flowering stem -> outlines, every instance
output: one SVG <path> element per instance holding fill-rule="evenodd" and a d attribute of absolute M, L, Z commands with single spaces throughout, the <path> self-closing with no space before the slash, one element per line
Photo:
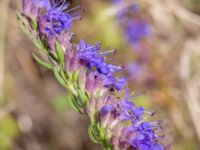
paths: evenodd
<path fill-rule="evenodd" d="M 105 62 L 105 57 L 109 54 L 111 54 L 115 51 L 110 51 L 102 53 L 97 52 L 101 49 L 100 44 L 93 45 L 87 44 L 82 40 L 77 44 L 72 42 L 71 43 L 72 33 L 68 31 L 73 20 L 78 18 L 77 13 L 73 13 L 73 9 L 67 12 L 68 3 L 63 2 L 51 4 L 49 0 L 45 0 L 41 1 L 37 0 L 23 0 L 23 11 L 17 15 L 18 23 L 21 30 L 33 40 L 33 43 L 39 51 L 39 53 L 45 54 L 48 58 L 49 61 L 45 61 L 33 53 L 33 58 L 42 66 L 52 71 L 55 77 L 60 84 L 69 91 L 66 99 L 72 108 L 82 114 L 88 116 L 90 123 L 88 130 L 89 138 L 95 143 L 101 144 L 104 150 L 124 150 L 128 149 L 141 150 L 164 150 L 164 147 L 158 142 L 160 138 L 157 134 L 157 129 L 159 129 L 159 123 L 155 122 L 145 121 L 144 119 L 147 115 L 142 107 L 136 107 L 134 103 L 130 101 L 130 97 L 126 91 L 126 97 L 122 99 L 116 97 L 118 91 L 122 90 L 126 82 L 125 78 L 119 78 L 115 77 L 115 73 L 122 70 L 122 66 L 116 66 Z M 129 122 L 131 123 L 125 126 L 125 122 Z M 111 90 L 115 94 L 111 95 Z M 155 128 L 156 124 L 158 127 Z"/>

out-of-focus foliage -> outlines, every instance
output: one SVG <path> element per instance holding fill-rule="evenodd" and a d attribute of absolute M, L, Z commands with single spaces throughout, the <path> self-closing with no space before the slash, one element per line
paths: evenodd
<path fill-rule="evenodd" d="M 5 117 L 0 119 L 0 149 L 4 150 L 8 150 L 12 148 L 13 140 L 17 134 L 18 133 L 18 129 L 16 121 L 11 116 L 7 116 Z"/>

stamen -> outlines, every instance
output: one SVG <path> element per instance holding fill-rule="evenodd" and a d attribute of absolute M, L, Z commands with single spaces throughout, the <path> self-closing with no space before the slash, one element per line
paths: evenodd
<path fill-rule="evenodd" d="M 62 10 L 65 11 L 66 10 L 66 12 L 69 13 L 80 8 L 80 6 L 79 6 L 72 8 L 68 10 L 65 9 L 67 9 L 67 8 Z"/>
<path fill-rule="evenodd" d="M 60 7 L 59 6 L 58 10 L 62 10 L 62 8 L 66 2 L 66 0 L 64 0 Z"/>
<path fill-rule="evenodd" d="M 62 1 L 57 2 L 57 4 L 54 0 L 55 8 L 59 7 L 59 5 L 62 5 Z M 66 0 L 64 0 L 64 1 L 65 1 Z"/>
<path fill-rule="evenodd" d="M 117 53 L 116 52 L 116 50 L 112 50 L 108 51 L 99 53 L 98 54 L 103 57 L 106 56 L 113 54 Z"/>

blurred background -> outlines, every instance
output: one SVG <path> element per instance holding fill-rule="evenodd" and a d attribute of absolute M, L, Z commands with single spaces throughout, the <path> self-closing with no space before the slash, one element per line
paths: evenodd
<path fill-rule="evenodd" d="M 118 0 L 70 0 L 71 6 L 81 5 L 82 13 L 82 20 L 74 22 L 72 30 L 80 38 L 82 38 L 91 43 L 101 42 L 104 50 L 116 49 L 117 53 L 111 57 L 109 61 L 116 64 L 122 64 L 125 68 L 123 74 L 127 79 L 131 90 L 142 95 L 134 100 L 137 104 L 142 106 L 149 110 L 154 110 L 156 113 L 155 119 L 163 120 L 163 128 L 166 136 L 164 142 L 171 145 L 171 150 L 200 150 L 200 0 L 169 0 L 165 1 L 161 0 L 126 0 L 122 1 Z M 88 122 L 87 118 L 71 110 L 68 106 L 65 99 L 66 91 L 59 86 L 50 72 L 36 64 L 31 57 L 31 51 L 35 50 L 30 40 L 19 31 L 16 19 L 16 14 L 21 8 L 21 0 L 0 0 L 0 150 L 100 150 L 101 147 L 90 142 L 87 133 Z"/>

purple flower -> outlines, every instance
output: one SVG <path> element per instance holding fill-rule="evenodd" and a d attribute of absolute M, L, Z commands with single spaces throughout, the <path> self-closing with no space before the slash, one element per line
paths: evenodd
<path fill-rule="evenodd" d="M 72 20 L 73 22 L 76 18 L 77 19 L 81 17 L 76 13 L 69 13 L 73 10 L 67 10 L 68 6 L 69 7 L 68 3 L 65 3 L 65 1 L 63 2 L 57 3 L 55 4 L 43 14 L 39 17 L 39 29 L 41 34 L 47 37 L 53 37 L 59 35 L 63 32 L 68 30 L 71 28 Z"/>
<path fill-rule="evenodd" d="M 147 118 L 152 116 L 152 113 L 150 113 L 144 110 L 141 106 L 137 107 L 136 107 L 134 103 L 130 101 L 131 99 L 132 98 L 127 95 L 125 99 L 123 100 L 118 100 L 112 99 L 113 103 L 107 103 L 103 106 L 101 108 L 99 112 L 100 117 L 103 125 L 111 129 L 108 129 L 113 131 L 111 137 L 111 142 L 116 149 L 120 149 L 149 150 L 163 150 L 165 149 L 163 145 L 159 143 L 163 138 L 163 136 L 156 135 L 160 132 L 160 123 L 159 121 L 149 122 L 145 120 L 146 116 Z M 124 122 L 129 122 L 129 124 L 125 125 Z"/>
<path fill-rule="evenodd" d="M 97 89 L 99 90 L 102 86 L 103 88 L 103 82 L 104 78 L 101 77 L 103 76 L 96 72 L 91 72 L 87 75 L 86 80 L 85 87 L 89 93 L 93 93 L 94 95 L 94 93 Z"/>
<path fill-rule="evenodd" d="M 39 10 L 47 10 L 51 8 L 51 4 L 50 0 L 22 0 L 22 10 L 23 14 L 27 16 L 36 18 L 38 16 Z"/>
<path fill-rule="evenodd" d="M 100 45 L 98 42 L 96 45 L 92 45 L 86 44 L 82 39 L 78 45 L 77 46 L 78 51 L 79 49 L 78 58 L 79 58 L 81 63 L 85 65 L 88 69 L 96 71 L 100 74 L 104 76 L 102 76 L 104 79 L 104 85 L 107 87 L 112 87 L 118 90 L 121 90 L 124 86 L 126 82 L 127 81 L 123 78 L 118 79 L 114 76 L 114 72 L 115 73 L 122 70 L 122 67 L 120 66 L 116 66 L 105 62 L 105 53 L 98 52 L 101 50 Z"/>
<path fill-rule="evenodd" d="M 73 11 L 80 7 L 71 8 L 73 9 L 68 9 L 69 5 L 66 1 L 59 1 L 51 3 L 51 0 L 23 0 L 22 3 L 23 10 L 23 14 L 28 17 L 33 17 L 37 21 L 39 29 L 39 33 L 49 41 L 51 41 L 52 42 L 56 36 L 60 35 L 62 32 L 67 31 L 71 28 L 71 25 L 74 20 L 80 18 L 80 14 Z"/>
<path fill-rule="evenodd" d="M 55 61 L 51 64 L 54 68 L 59 67 L 59 72 L 54 72 L 58 80 L 72 92 L 74 106 L 81 112 L 86 113 L 91 120 L 92 124 L 89 129 L 90 129 L 91 133 L 97 133 L 94 138 L 97 136 L 97 140 L 101 143 L 102 137 L 106 137 L 106 147 L 111 148 L 109 144 L 111 144 L 114 149 L 120 149 L 124 150 L 128 149 L 141 150 L 164 150 L 164 147 L 160 144 L 160 140 L 164 137 L 157 134 L 160 130 L 160 122 L 158 121 L 150 122 L 145 119 L 152 116 L 152 114 L 144 110 L 141 106 L 137 107 L 131 100 L 133 98 L 128 95 L 128 90 L 126 90 L 126 95 L 124 99 L 120 99 L 115 91 L 123 88 L 126 83 L 126 79 L 122 77 L 118 79 L 115 75 L 115 73 L 121 71 L 123 67 L 113 65 L 106 62 L 106 56 L 113 53 L 113 51 L 100 52 L 102 46 L 98 43 L 94 45 L 88 44 L 82 40 L 77 44 L 71 42 L 72 33 L 68 31 L 70 28 L 73 20 L 74 20 L 80 17 L 77 13 L 72 13 L 72 11 L 76 9 L 67 10 L 69 4 L 64 1 L 52 1 L 55 3 L 50 3 L 50 0 L 23 0 L 23 14 L 26 16 L 27 20 L 36 19 L 39 28 L 34 28 L 33 36 L 37 38 L 41 39 L 42 44 L 53 50 L 55 49 L 55 42 L 59 43 L 63 51 L 63 53 L 57 48 L 58 55 L 57 56 L 61 61 Z M 135 42 L 142 37 L 147 35 L 147 30 L 145 25 L 134 22 L 127 21 L 124 26 L 128 36 L 133 42 Z M 130 6 L 130 12 L 136 8 Z M 49 58 L 53 57 L 49 52 Z"/>
<path fill-rule="evenodd" d="M 138 15 L 140 11 L 140 10 L 139 6 L 135 3 L 132 3 L 131 5 L 123 9 L 118 12 L 117 18 L 123 29 L 124 34 L 126 39 L 130 44 L 137 45 L 142 39 L 147 38 L 150 34 L 150 29 L 148 23 L 143 19 L 136 17 L 136 15 Z M 121 3 L 123 4 L 124 2 L 120 0 L 113 0 L 115 5 L 121 5 Z"/>
<path fill-rule="evenodd" d="M 114 108 L 113 107 L 112 105 L 106 105 L 102 107 L 100 111 L 100 115 L 101 117 L 105 117 L 109 112 L 112 112 L 110 111 Z"/>
<path fill-rule="evenodd" d="M 145 38 L 149 36 L 150 34 L 150 30 L 148 24 L 144 21 L 133 19 L 131 20 L 124 25 L 124 32 L 128 42 L 134 44 L 136 44 L 140 42 L 140 40 Z"/>

